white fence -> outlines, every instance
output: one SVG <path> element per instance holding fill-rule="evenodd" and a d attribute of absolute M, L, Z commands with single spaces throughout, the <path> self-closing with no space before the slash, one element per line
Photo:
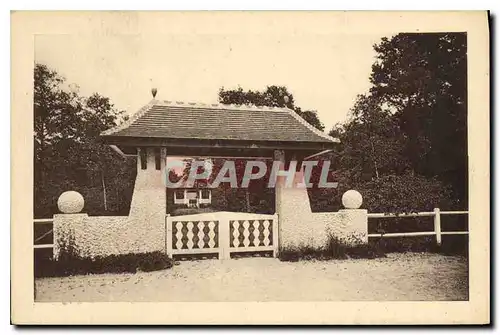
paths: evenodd
<path fill-rule="evenodd" d="M 449 231 L 443 232 L 441 229 L 441 215 L 461 215 L 468 214 L 468 211 L 442 211 L 441 212 L 439 208 L 435 208 L 433 212 L 407 213 L 395 214 L 397 213 L 391 213 L 387 214 L 383 213 L 369 213 L 367 218 L 390 218 L 413 217 L 434 217 L 434 231 L 417 232 L 397 233 L 383 233 L 385 234 L 378 233 L 372 234 L 368 234 L 368 237 L 392 237 L 415 236 L 436 236 L 436 241 L 437 245 L 441 245 L 442 241 L 442 235 L 466 235 L 470 232 L 466 231 Z"/>
<path fill-rule="evenodd" d="M 223 212 L 197 214 L 180 216 L 166 216 L 166 251 L 169 256 L 178 255 L 210 254 L 216 253 L 220 259 L 228 259 L 232 253 L 271 251 L 276 258 L 278 247 L 278 214 L 271 215 L 247 213 Z M 438 207 L 431 212 L 407 213 L 368 213 L 368 219 L 415 217 L 434 217 L 434 231 L 396 233 L 376 233 L 368 234 L 368 238 L 379 237 L 435 236 L 437 245 L 441 245 L 443 235 L 468 235 L 469 231 L 441 231 L 441 215 L 467 215 L 469 211 L 441 211 Z M 52 228 L 34 239 L 34 249 L 54 249 L 54 243 L 37 243 L 53 233 Z M 33 219 L 34 225 L 52 225 L 54 219 Z"/>
<path fill-rule="evenodd" d="M 275 258 L 278 250 L 278 215 L 270 215 L 246 213 L 224 212 L 198 214 L 179 216 L 166 216 L 166 248 L 168 256 L 179 255 L 210 254 L 216 253 L 220 259 L 229 259 L 232 253 L 271 251 Z"/>
<path fill-rule="evenodd" d="M 36 236 L 34 240 L 34 249 L 42 249 L 53 248 L 54 244 L 53 239 L 51 244 L 38 244 L 36 243 L 40 241 L 51 234 L 53 234 L 53 230 L 51 227 L 51 229 L 44 233 L 40 236 Z M 52 225 L 53 223 L 53 219 L 33 219 L 34 225 Z"/>

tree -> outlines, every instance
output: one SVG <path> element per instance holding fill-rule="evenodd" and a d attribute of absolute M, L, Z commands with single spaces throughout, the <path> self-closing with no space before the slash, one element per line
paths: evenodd
<path fill-rule="evenodd" d="M 342 194 L 349 189 L 356 189 L 363 195 L 365 208 L 372 212 L 407 212 L 431 210 L 435 207 L 452 209 L 458 205 L 453 199 L 449 186 L 435 178 L 424 176 L 415 172 L 409 159 L 405 155 L 405 134 L 401 129 L 397 118 L 390 111 L 382 109 L 376 98 L 372 95 L 360 95 L 351 111 L 350 118 L 346 123 L 337 125 L 329 134 L 337 136 L 341 139 L 341 147 L 331 158 L 339 172 L 337 176 L 339 184 L 338 195 Z M 327 192 L 322 191 L 318 198 L 325 197 Z M 339 207 L 339 203 L 334 203 L 335 209 Z"/>
<path fill-rule="evenodd" d="M 410 34 L 406 33 L 397 35 L 390 39 L 384 38 L 374 48 L 377 53 L 377 60 L 373 66 L 370 80 L 373 85 L 371 92 L 382 104 L 386 104 L 393 112 L 406 138 L 405 153 L 416 172 L 429 177 L 437 176 L 440 180 L 451 185 L 457 197 L 465 202 L 467 198 L 467 62 L 466 33 L 456 33 Z"/>
<path fill-rule="evenodd" d="M 237 188 L 232 188 L 229 182 L 222 182 L 218 187 L 212 189 L 212 206 L 220 210 L 241 211 L 251 212 L 256 211 L 266 213 L 274 213 L 274 191 L 267 187 L 272 165 L 272 161 L 264 161 L 267 165 L 266 175 L 261 178 L 249 181 L 248 187 L 241 187 L 248 159 L 236 159 L 233 161 L 235 167 Z M 212 184 L 220 173 L 227 159 L 219 158 L 214 158 L 212 161 L 212 169 L 210 174 L 207 178 L 194 181 L 193 187 L 205 187 Z M 190 175 L 192 167 L 192 159 L 184 159 L 185 166 L 181 177 L 185 182 Z M 203 167 L 198 166 L 197 174 L 201 174 L 205 172 Z M 254 167 L 252 173 L 257 173 L 257 168 Z"/>
<path fill-rule="evenodd" d="M 389 111 L 382 108 L 376 98 L 371 95 L 359 95 L 350 113 L 350 118 L 345 124 L 336 126 L 330 133 L 331 136 L 337 136 L 341 141 L 341 148 L 337 156 L 343 169 L 349 171 L 351 178 L 357 181 L 368 181 L 386 174 L 394 173 L 399 174 L 408 169 L 409 163 L 403 152 L 404 142 L 404 137 L 397 122 Z"/>
<path fill-rule="evenodd" d="M 34 71 L 34 165 L 35 169 L 34 184 L 34 192 L 35 216 L 49 216 L 57 212 L 56 202 L 59 195 L 64 191 L 72 189 L 81 192 L 85 199 L 85 210 L 90 214 L 122 214 L 128 210 L 135 172 L 135 163 L 133 159 L 125 159 L 98 140 L 100 132 L 113 126 L 123 119 L 123 112 L 116 109 L 109 99 L 96 93 L 87 98 L 79 96 L 78 91 L 65 89 L 65 79 L 55 71 L 42 64 L 36 64 Z"/>
<path fill-rule="evenodd" d="M 286 87 L 272 85 L 267 87 L 262 91 L 255 91 L 251 90 L 245 91 L 241 87 L 231 90 L 227 90 L 222 87 L 219 91 L 219 102 L 225 104 L 248 105 L 289 108 L 300 116 L 307 122 L 322 132 L 325 127 L 318 117 L 316 111 L 308 110 L 303 110 L 299 107 L 295 105 L 295 101 L 293 96 Z M 224 194 L 228 200 L 228 206 L 232 206 L 236 210 L 244 208 L 248 211 L 257 210 L 261 212 L 274 213 L 274 191 L 266 187 L 269 174 L 265 177 L 258 180 L 252 180 L 247 188 L 243 191 L 232 189 L 227 189 L 227 185 L 220 185 L 225 189 Z M 236 160 L 235 165 L 238 176 L 243 176 L 245 167 L 245 160 Z M 214 163 L 215 168 L 214 171 L 218 171 L 224 162 L 217 159 Z M 270 172 L 270 164 L 267 171 Z M 238 183 L 242 182 L 239 179 Z"/>
<path fill-rule="evenodd" d="M 35 183 L 34 185 L 35 213 L 38 206 L 44 208 L 51 206 L 48 202 L 48 198 L 52 196 L 50 187 L 53 177 L 48 175 L 51 172 L 55 174 L 53 156 L 56 155 L 54 148 L 65 138 L 75 137 L 73 125 L 78 125 L 78 119 L 72 104 L 76 97 L 72 94 L 61 89 L 61 86 L 64 82 L 64 78 L 46 66 L 41 64 L 36 64 L 34 71 L 34 173 Z M 70 125 L 69 127 L 61 127 L 62 123 Z"/>
<path fill-rule="evenodd" d="M 374 48 L 378 54 L 370 79 L 373 85 L 368 94 L 358 96 L 347 121 L 337 125 L 330 131 L 330 135 L 339 137 L 341 141 L 340 149 L 332 159 L 338 165 L 341 191 L 351 188 L 359 190 L 365 197 L 365 206 L 371 211 L 393 211 L 400 212 L 430 210 L 436 206 L 465 208 L 466 204 L 466 146 L 465 61 L 465 36 L 460 34 L 400 34 L 390 39 L 384 38 Z"/>
<path fill-rule="evenodd" d="M 294 111 L 306 121 L 316 128 L 322 131 L 324 130 L 324 125 L 319 119 L 316 111 L 308 110 L 303 111 L 300 107 L 296 106 L 293 95 L 289 92 L 287 88 L 283 86 L 267 86 L 264 91 L 253 91 L 251 90 L 245 91 L 240 87 L 234 90 L 226 90 L 222 87 L 219 91 L 219 102 L 225 104 L 235 104 L 240 105 L 245 104 L 249 105 L 275 107 L 286 107 Z"/>

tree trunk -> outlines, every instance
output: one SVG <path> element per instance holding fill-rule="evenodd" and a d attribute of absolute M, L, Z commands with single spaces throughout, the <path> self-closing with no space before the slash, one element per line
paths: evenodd
<path fill-rule="evenodd" d="M 379 174 L 378 170 L 377 161 L 375 154 L 373 143 L 374 142 L 370 140 L 372 152 L 372 154 L 374 165 L 375 170 L 376 178 L 379 179 Z"/>
<path fill-rule="evenodd" d="M 404 112 L 406 115 L 406 119 L 408 123 L 406 132 L 408 136 L 408 155 L 413 167 L 416 171 L 420 173 L 420 154 L 418 146 L 418 119 L 416 114 L 413 110 L 413 105 L 412 98 L 410 95 L 406 109 Z"/>
<path fill-rule="evenodd" d="M 104 173 L 102 170 L 101 177 L 102 184 L 103 190 L 103 198 L 104 206 L 104 210 L 107 211 L 107 201 L 106 192 L 106 188 L 104 180 Z"/>

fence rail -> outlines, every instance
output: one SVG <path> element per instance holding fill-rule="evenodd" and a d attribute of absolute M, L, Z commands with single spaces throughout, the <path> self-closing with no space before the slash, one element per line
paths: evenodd
<path fill-rule="evenodd" d="M 441 245 L 442 241 L 442 235 L 467 235 L 470 233 L 467 231 L 451 231 L 441 232 L 441 215 L 459 215 L 468 214 L 468 211 L 442 211 L 438 208 L 436 208 L 431 212 L 407 213 L 369 213 L 367 218 L 390 218 L 413 217 L 434 217 L 434 231 L 417 232 L 397 233 L 382 233 L 368 234 L 368 237 L 393 237 L 416 236 L 436 236 L 436 241 L 437 245 Z"/>
<path fill-rule="evenodd" d="M 42 239 L 51 234 L 53 234 L 53 229 L 51 229 L 46 232 L 41 235 L 42 236 L 37 236 L 34 241 L 34 249 L 45 249 L 52 248 L 54 247 L 54 243 L 44 243 L 38 244 L 36 243 L 42 240 Z M 53 224 L 53 220 L 52 218 L 50 219 L 34 219 L 33 221 L 34 225 L 40 225 L 45 224 L 43 225 L 49 224 Z"/>
<path fill-rule="evenodd" d="M 276 215 L 264 215 L 260 214 L 241 217 L 233 217 L 221 219 L 216 213 L 209 213 L 174 217 L 167 215 L 166 222 L 166 248 L 169 255 L 178 254 L 219 253 L 219 258 L 229 258 L 230 253 L 235 252 L 258 251 L 272 251 L 276 257 L 278 242 L 278 219 Z M 389 218 L 420 217 L 434 217 L 434 231 L 396 233 L 376 233 L 368 234 L 369 238 L 377 237 L 436 236 L 436 244 L 441 245 L 443 235 L 468 235 L 469 231 L 441 231 L 441 215 L 467 215 L 469 211 L 441 211 L 438 207 L 431 212 L 405 213 L 369 213 L 367 217 L 372 219 Z M 54 247 L 54 242 L 36 244 L 50 234 L 53 234 L 53 228 L 34 239 L 34 249 L 48 249 Z M 53 224 L 53 218 L 48 219 L 33 219 L 34 225 Z M 213 215 L 217 217 L 206 217 Z M 251 225 L 253 229 L 249 230 Z"/>

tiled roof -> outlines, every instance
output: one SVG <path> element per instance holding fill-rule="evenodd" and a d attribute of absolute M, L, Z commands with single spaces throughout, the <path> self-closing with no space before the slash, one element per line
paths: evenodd
<path fill-rule="evenodd" d="M 339 142 L 338 140 L 327 135 L 310 125 L 293 111 L 286 108 L 277 108 L 213 104 L 200 104 L 152 100 L 149 104 L 145 106 L 134 115 L 126 122 L 101 134 L 104 137 L 140 137 L 182 139 L 190 138 L 211 140 L 216 139 L 262 141 L 320 142 L 325 143 Z"/>

